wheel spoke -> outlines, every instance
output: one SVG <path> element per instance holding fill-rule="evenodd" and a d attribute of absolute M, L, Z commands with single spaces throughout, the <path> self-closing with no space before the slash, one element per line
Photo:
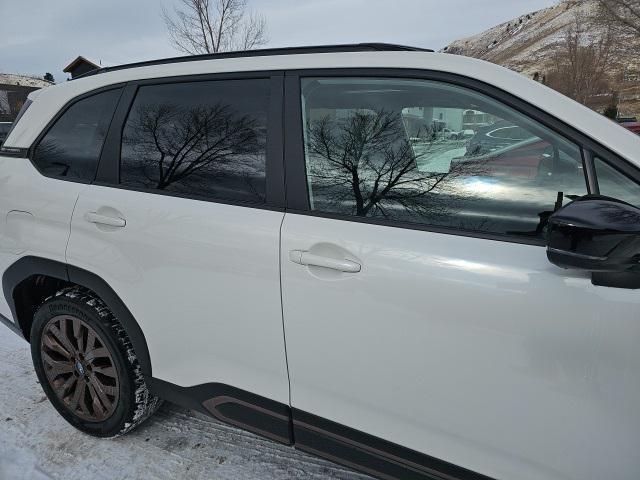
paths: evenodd
<path fill-rule="evenodd" d="M 93 366 L 93 372 L 95 373 L 99 373 L 108 377 L 115 378 L 117 377 L 116 371 L 114 367 L 112 366 Z"/>
<path fill-rule="evenodd" d="M 107 349 L 103 347 L 101 347 L 92 350 L 86 353 L 85 358 L 86 361 L 90 363 L 94 361 L 97 358 L 110 357 L 109 353 Z"/>
<path fill-rule="evenodd" d="M 93 381 L 94 385 L 98 391 L 105 393 L 104 394 L 112 396 L 116 396 L 118 391 L 118 388 L 113 386 L 107 385 L 105 385 L 97 376 L 93 376 Z"/>
<path fill-rule="evenodd" d="M 97 399 L 98 397 L 103 406 L 108 409 L 112 406 L 112 402 L 107 396 L 108 392 L 106 391 L 104 386 L 94 379 L 89 385 L 90 389 L 94 390 Z M 111 395 L 114 396 L 113 392 Z"/>
<path fill-rule="evenodd" d="M 72 322 L 73 330 L 73 334 L 76 340 L 77 348 L 77 352 L 84 352 L 83 341 L 83 327 L 79 319 L 73 317 Z"/>
<path fill-rule="evenodd" d="M 60 387 L 55 390 L 58 392 L 60 398 L 65 398 L 68 391 L 72 390 L 73 384 L 77 381 L 77 377 L 73 375 L 71 375 Z"/>
<path fill-rule="evenodd" d="M 61 328 L 59 329 L 54 325 L 50 325 L 49 330 L 54 337 L 72 354 L 76 352 L 76 350 L 69 340 L 66 334 L 66 323 L 63 319 L 61 322 Z"/>
<path fill-rule="evenodd" d="M 86 344 L 84 347 L 83 353 L 87 354 L 86 353 L 94 349 L 95 345 L 96 339 L 97 338 L 95 333 L 92 329 L 88 329 L 87 340 Z"/>
<path fill-rule="evenodd" d="M 106 396 L 104 401 L 93 384 L 89 383 L 87 386 L 89 390 L 92 401 L 92 407 L 95 415 L 100 418 L 103 417 L 110 407 L 111 405 L 106 398 Z M 107 402 L 105 404 L 105 399 Z"/>
<path fill-rule="evenodd" d="M 46 334 L 43 338 L 43 344 L 53 351 L 54 351 L 64 356 L 69 359 L 71 358 L 73 352 L 70 352 L 58 341 L 56 337 L 51 334 Z"/>
<path fill-rule="evenodd" d="M 43 359 L 46 364 L 50 367 L 49 372 L 54 373 L 57 375 L 64 373 L 69 373 L 74 371 L 74 365 L 69 361 L 63 361 L 55 360 L 47 353 L 43 351 L 41 354 Z"/>
<path fill-rule="evenodd" d="M 80 397 L 79 402 L 80 411 L 84 414 L 90 416 L 91 414 L 91 410 L 90 410 L 88 405 L 87 404 L 86 392 L 89 391 L 89 395 L 91 398 L 90 388 L 89 390 L 89 385 L 85 380 L 84 385 L 83 392 Z"/>
<path fill-rule="evenodd" d="M 86 384 L 85 380 L 81 376 L 77 382 L 75 391 L 72 399 L 69 406 L 71 410 L 75 412 L 78 408 L 79 404 L 81 398 L 84 397 Z"/>

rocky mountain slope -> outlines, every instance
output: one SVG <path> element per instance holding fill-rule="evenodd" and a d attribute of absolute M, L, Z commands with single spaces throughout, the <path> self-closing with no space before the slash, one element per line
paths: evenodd
<path fill-rule="evenodd" d="M 0 85 L 7 85 L 42 88 L 46 87 L 51 85 L 51 82 L 46 81 L 41 78 L 31 76 L 16 74 L 0 73 Z"/>
<path fill-rule="evenodd" d="M 490 61 L 517 71 L 531 77 L 543 77 L 550 69 L 553 58 L 565 36 L 567 28 L 575 21 L 576 15 L 593 16 L 596 11 L 596 2 L 592 0 L 565 0 L 552 7 L 525 14 L 517 18 L 470 37 L 454 41 L 443 49 L 444 52 L 474 57 Z M 640 39 L 616 39 L 621 44 L 620 53 L 616 55 L 617 61 L 612 67 L 615 88 L 620 91 L 621 113 L 640 115 Z M 589 32 L 596 38 L 604 33 L 604 26 L 600 28 L 596 27 Z"/>

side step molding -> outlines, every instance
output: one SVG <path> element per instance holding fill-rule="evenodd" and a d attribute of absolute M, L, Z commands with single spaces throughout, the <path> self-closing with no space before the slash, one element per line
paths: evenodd
<path fill-rule="evenodd" d="M 291 409 L 286 405 L 225 384 L 215 383 L 204 384 L 191 387 L 181 387 L 152 377 L 149 383 L 149 387 L 153 393 L 166 400 L 184 407 L 204 413 L 224 422 L 287 445 L 293 445 Z"/>
<path fill-rule="evenodd" d="M 395 444 L 305 412 L 293 408 L 293 416 L 295 447 L 307 452 L 385 480 L 493 480 L 488 477 Z"/>
<path fill-rule="evenodd" d="M 488 477 L 406 448 L 322 418 L 237 388 L 219 383 L 212 383 L 189 387 L 181 387 L 152 377 L 150 383 L 151 391 L 165 400 L 210 415 L 219 420 L 284 444 L 291 445 L 298 449 L 381 479 L 390 480 L 493 480 Z"/>
<path fill-rule="evenodd" d="M 260 406 L 228 395 L 222 395 L 206 400 L 202 405 L 217 419 L 260 435 L 281 443 L 292 445 L 292 441 L 290 429 L 291 422 L 290 411 L 279 412 L 264 405 Z"/>

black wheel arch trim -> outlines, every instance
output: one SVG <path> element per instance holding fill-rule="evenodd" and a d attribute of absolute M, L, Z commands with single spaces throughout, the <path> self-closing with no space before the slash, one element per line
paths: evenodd
<path fill-rule="evenodd" d="M 124 328 L 133 346 L 145 378 L 150 378 L 152 374 L 151 362 L 147 343 L 141 328 L 125 304 L 107 282 L 97 275 L 81 268 L 61 262 L 45 258 L 33 256 L 25 256 L 13 263 L 4 273 L 2 277 L 2 287 L 5 298 L 10 307 L 14 319 L 18 322 L 18 318 L 14 293 L 15 288 L 23 281 L 34 275 L 43 275 L 79 285 L 89 289 L 102 299 Z"/>

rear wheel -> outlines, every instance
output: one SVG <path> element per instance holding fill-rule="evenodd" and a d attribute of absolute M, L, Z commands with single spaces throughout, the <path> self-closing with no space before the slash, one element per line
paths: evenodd
<path fill-rule="evenodd" d="M 160 402 L 148 390 L 133 348 L 124 330 L 104 303 L 89 291 L 78 286 L 63 290 L 46 300 L 35 314 L 31 334 L 31 349 L 35 370 L 45 393 L 58 412 L 72 425 L 85 433 L 102 437 L 110 437 L 124 434 L 139 425 L 155 411 Z"/>

